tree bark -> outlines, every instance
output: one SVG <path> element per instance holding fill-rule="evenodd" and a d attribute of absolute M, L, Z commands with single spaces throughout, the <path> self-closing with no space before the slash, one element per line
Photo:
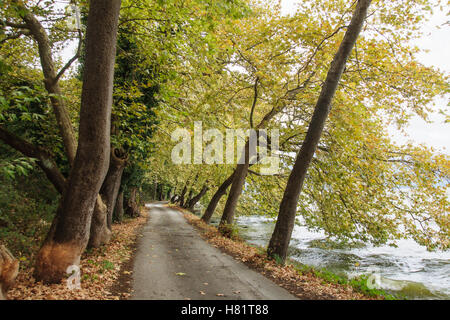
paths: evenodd
<path fill-rule="evenodd" d="M 185 200 L 183 205 L 182 206 L 183 208 L 187 208 L 188 205 L 192 198 L 193 194 L 194 190 L 193 192 L 192 185 L 188 195 L 187 199 Z"/>
<path fill-rule="evenodd" d="M 158 184 L 157 187 L 157 199 L 158 201 L 162 201 L 163 199 L 163 186 L 162 184 Z"/>
<path fill-rule="evenodd" d="M 88 248 L 97 248 L 104 244 L 108 243 L 111 238 L 111 230 L 108 226 L 107 220 L 108 208 L 105 202 L 100 194 L 98 194 L 95 204 L 94 210 L 92 216 L 90 228 L 89 237 Z"/>
<path fill-rule="evenodd" d="M 153 200 L 157 200 L 157 194 L 158 182 L 159 181 L 155 180 L 154 185 Z"/>
<path fill-rule="evenodd" d="M 233 181 L 234 175 L 235 173 L 233 172 L 219 187 L 218 189 L 211 199 L 206 210 L 201 219 L 206 223 L 210 223 L 211 218 L 221 198 L 225 195 L 228 188 L 232 183 Z"/>
<path fill-rule="evenodd" d="M 126 164 L 127 159 L 126 155 L 117 149 L 113 149 L 111 152 L 109 168 L 107 174 L 100 190 L 99 198 L 98 196 L 97 199 L 92 218 L 88 247 L 96 248 L 110 241 L 112 232 L 112 216 L 120 186 L 122 174 Z"/>
<path fill-rule="evenodd" d="M 15 259 L 8 249 L 4 246 L 0 244 L 0 300 L 5 300 L 7 291 L 11 288 L 14 283 L 16 276 L 17 278 L 19 267 L 19 260 Z"/>
<path fill-rule="evenodd" d="M 133 187 L 130 192 L 130 196 L 128 200 L 127 198 L 126 205 L 127 207 L 125 211 L 127 212 L 125 213 L 131 217 L 137 217 L 140 215 L 139 210 L 139 209 L 136 197 L 137 197 L 137 188 L 135 187 Z"/>
<path fill-rule="evenodd" d="M 346 32 L 343 40 L 332 62 L 317 102 L 315 108 L 305 139 L 297 156 L 295 164 L 289 177 L 282 201 L 280 205 L 279 213 L 274 231 L 270 240 L 267 251 L 270 256 L 279 258 L 284 262 L 286 258 L 289 244 L 294 226 L 298 200 L 308 168 L 311 162 L 320 139 L 326 120 L 331 109 L 331 103 L 345 67 L 346 62 L 354 46 L 363 26 L 371 0 L 359 0 L 355 10 L 350 24 Z"/>
<path fill-rule="evenodd" d="M 114 209 L 114 213 L 113 218 L 114 216 L 114 221 L 119 222 L 119 223 L 122 222 L 124 213 L 124 195 L 123 190 L 120 190 L 118 195 L 117 197 L 116 204 Z"/>
<path fill-rule="evenodd" d="M 237 206 L 238 200 L 242 192 L 243 187 L 247 176 L 250 165 L 250 159 L 256 155 L 256 146 L 251 146 L 248 139 L 244 147 L 244 153 L 243 155 L 244 159 L 242 164 L 238 164 L 235 170 L 232 183 L 219 226 L 219 230 L 226 231 L 227 227 L 232 224 L 234 220 L 235 210 Z M 229 232 L 225 232 L 226 234 Z"/>
<path fill-rule="evenodd" d="M 107 206 L 107 224 L 109 229 L 111 230 L 113 218 L 113 212 L 121 183 L 122 174 L 126 165 L 127 159 L 126 155 L 122 153 L 116 148 L 111 154 L 110 165 L 107 175 L 100 191 L 100 193 Z"/>
<path fill-rule="evenodd" d="M 205 184 L 200 192 L 189 201 L 187 207 L 188 210 L 192 211 L 196 203 L 205 195 L 209 188 L 208 188 L 207 184 Z"/>
<path fill-rule="evenodd" d="M 166 193 L 164 200 L 169 200 L 171 197 L 172 188 L 169 188 Z"/>
<path fill-rule="evenodd" d="M 220 222 L 219 229 L 226 228 L 226 225 L 230 225 L 233 223 L 234 219 L 235 210 L 240 196 L 242 192 L 243 186 L 248 173 L 249 164 L 247 160 L 246 163 L 237 165 L 235 173 L 233 177 L 233 181 L 230 190 Z"/>
<path fill-rule="evenodd" d="M 180 207 L 183 207 L 184 203 L 184 198 L 187 191 L 187 184 L 186 184 L 183 189 L 179 199 L 179 203 Z"/>
<path fill-rule="evenodd" d="M 47 237 L 36 258 L 35 277 L 38 281 L 43 281 L 47 283 L 58 283 L 65 277 L 67 268 L 72 265 L 79 265 L 81 255 L 88 243 L 92 216 L 101 186 L 107 172 L 110 158 L 110 139 L 112 95 L 118 21 L 121 0 L 91 0 L 88 19 L 86 46 L 86 55 L 81 104 L 78 149 L 66 188 L 61 199 L 57 214 Z"/>

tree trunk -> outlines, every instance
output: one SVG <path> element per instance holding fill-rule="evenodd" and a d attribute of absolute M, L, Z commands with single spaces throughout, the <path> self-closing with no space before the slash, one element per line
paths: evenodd
<path fill-rule="evenodd" d="M 231 225 L 233 223 L 234 219 L 235 210 L 245 182 L 248 172 L 249 165 L 247 160 L 245 164 L 238 164 L 234 175 L 232 184 L 230 190 L 220 222 L 219 229 L 224 229 L 227 225 Z"/>
<path fill-rule="evenodd" d="M 73 166 L 55 218 L 49 233 L 36 258 L 35 277 L 38 281 L 43 281 L 47 283 L 58 283 L 65 277 L 67 268 L 72 265 L 79 265 L 81 255 L 88 243 L 92 216 L 101 186 L 107 172 L 110 158 L 110 139 L 112 94 L 118 20 L 121 0 L 91 0 L 88 19 L 86 46 L 86 55 L 81 104 L 78 148 Z"/>
<path fill-rule="evenodd" d="M 8 249 L 2 245 L 0 245 L 0 300 L 5 300 L 7 291 L 11 288 L 14 283 L 16 276 L 17 278 L 19 267 L 19 260 L 15 259 Z"/>
<path fill-rule="evenodd" d="M 154 190 L 153 199 L 156 200 L 157 200 L 157 194 L 158 182 L 159 181 L 155 180 L 154 185 Z"/>
<path fill-rule="evenodd" d="M 97 197 L 91 222 L 89 238 L 88 247 L 91 248 L 97 248 L 104 244 L 108 243 L 111 238 L 111 230 L 108 226 L 107 221 L 107 214 L 108 210 L 106 202 L 103 200 L 100 194 Z"/>
<path fill-rule="evenodd" d="M 187 191 L 187 183 L 184 187 L 180 196 L 179 203 L 180 207 L 183 207 L 184 203 L 184 198 Z"/>
<path fill-rule="evenodd" d="M 137 193 L 137 188 L 135 187 L 133 187 L 130 192 L 130 196 L 128 200 L 127 198 L 126 205 L 127 207 L 125 211 L 127 215 L 128 215 L 131 217 L 137 217 L 140 215 L 139 210 L 138 204 L 136 199 Z"/>
<path fill-rule="evenodd" d="M 162 196 L 163 198 L 163 186 L 162 184 L 158 184 L 157 187 L 157 199 L 158 201 L 162 201 L 163 200 Z"/>
<path fill-rule="evenodd" d="M 164 200 L 169 200 L 171 197 L 172 188 L 169 188 L 165 196 Z"/>
<path fill-rule="evenodd" d="M 121 182 L 122 174 L 126 164 L 127 159 L 126 156 L 117 149 L 113 149 L 111 155 L 109 169 L 101 188 L 100 195 L 97 199 L 91 223 L 90 236 L 88 247 L 95 248 L 107 243 L 110 241 L 112 228 L 112 216 Z"/>
<path fill-rule="evenodd" d="M 192 211 L 196 203 L 205 195 L 208 190 L 208 188 L 207 184 L 205 184 L 200 192 L 200 193 L 195 196 L 188 202 L 187 209 L 191 211 Z"/>
<path fill-rule="evenodd" d="M 244 159 L 243 164 L 238 164 L 234 172 L 232 184 L 230 190 L 220 222 L 219 229 L 223 231 L 227 231 L 227 226 L 233 224 L 234 218 L 235 210 L 245 182 L 246 177 L 247 177 L 250 164 L 249 165 L 250 160 L 256 153 L 256 146 L 252 146 L 250 151 L 250 143 L 248 139 L 244 148 L 244 153 L 243 155 Z"/>
<path fill-rule="evenodd" d="M 188 196 L 185 202 L 184 201 L 184 205 L 182 205 L 183 208 L 187 208 L 188 205 L 192 198 L 193 194 L 194 190 L 193 192 L 192 186 L 189 192 Z"/>
<path fill-rule="evenodd" d="M 222 184 L 218 189 L 211 199 L 206 210 L 201 219 L 205 222 L 209 223 L 214 212 L 221 198 L 225 195 L 228 188 L 231 184 L 233 182 L 234 172 L 222 183 Z"/>
<path fill-rule="evenodd" d="M 294 226 L 298 200 L 306 175 L 309 166 L 319 142 L 325 123 L 331 108 L 331 102 L 337 89 L 339 82 L 345 67 L 346 62 L 356 42 L 358 36 L 362 28 L 371 0 L 359 0 L 354 13 L 350 24 L 346 32 L 343 40 L 332 62 L 324 84 L 316 105 L 305 139 L 297 156 L 295 164 L 289 177 L 282 201 L 281 201 L 279 213 L 275 228 L 267 249 L 269 255 L 273 257 L 277 257 L 284 262 L 286 258 L 289 244 Z"/>
<path fill-rule="evenodd" d="M 107 175 L 100 191 L 101 194 L 107 206 L 107 224 L 110 231 L 112 227 L 113 216 L 113 212 L 121 183 L 122 174 L 126 165 L 127 159 L 126 155 L 122 153 L 116 148 L 111 154 L 111 163 Z"/>
<path fill-rule="evenodd" d="M 124 213 L 124 195 L 123 190 L 120 190 L 118 195 L 117 197 L 116 204 L 114 210 L 114 220 L 119 223 L 122 222 Z"/>

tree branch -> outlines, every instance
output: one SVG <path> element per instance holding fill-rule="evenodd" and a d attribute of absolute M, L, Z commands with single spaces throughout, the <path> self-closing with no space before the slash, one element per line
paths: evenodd
<path fill-rule="evenodd" d="M 64 190 L 66 182 L 65 178 L 59 170 L 56 164 L 48 151 L 44 149 L 34 145 L 10 132 L 0 126 L 0 139 L 6 144 L 28 157 L 35 158 L 38 160 L 37 163 L 44 172 L 49 180 L 55 187 L 58 192 L 62 194 Z"/>
<path fill-rule="evenodd" d="M 74 62 L 80 57 L 82 45 L 82 34 L 81 30 L 78 30 L 79 40 L 77 51 L 73 57 L 66 63 L 58 73 L 54 79 L 53 78 L 54 83 L 58 82 L 61 77 L 65 72 L 72 64 Z"/>
<path fill-rule="evenodd" d="M 252 129 L 254 127 L 253 122 L 253 118 L 254 112 L 256 105 L 258 97 L 258 85 L 259 79 L 257 76 L 253 87 L 254 89 L 254 94 L 253 101 L 251 109 L 250 118 L 250 125 Z"/>

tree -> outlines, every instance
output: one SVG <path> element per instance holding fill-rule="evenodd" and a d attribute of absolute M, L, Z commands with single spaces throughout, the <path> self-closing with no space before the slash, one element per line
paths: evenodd
<path fill-rule="evenodd" d="M 58 282 L 64 277 L 67 267 L 79 263 L 81 254 L 88 244 L 90 224 L 97 196 L 107 172 L 110 155 L 110 128 L 113 79 L 118 20 L 121 0 L 93 0 L 90 4 L 86 43 L 86 57 L 81 106 L 78 148 L 73 167 L 56 216 L 48 236 L 38 254 L 36 261 L 35 277 L 46 282 Z"/>
<path fill-rule="evenodd" d="M 191 211 L 195 208 L 194 207 L 204 195 L 205 195 L 208 190 L 208 180 L 203 186 L 200 192 L 189 200 L 185 207 L 189 210 Z"/>
<path fill-rule="evenodd" d="M 206 223 L 210 223 L 210 221 L 219 202 L 221 198 L 225 195 L 228 188 L 232 183 L 233 181 L 233 177 L 234 173 L 228 177 L 218 188 L 217 190 L 212 197 L 201 219 Z"/>
<path fill-rule="evenodd" d="M 304 142 L 298 154 L 293 168 L 289 177 L 283 198 L 281 202 L 280 209 L 276 225 L 267 250 L 269 256 L 278 257 L 284 262 L 286 258 L 288 246 L 290 241 L 297 211 L 297 205 L 302 186 L 307 172 L 316 150 L 329 113 L 331 109 L 331 103 L 336 91 L 348 58 L 355 45 L 356 41 L 363 26 L 371 0 L 359 0 L 348 28 L 336 54 L 332 62 L 316 105 L 314 111 Z"/>
<path fill-rule="evenodd" d="M 399 146 L 389 138 L 386 126 L 392 123 L 403 129 L 412 113 L 426 118 L 433 98 L 448 92 L 447 78 L 441 71 L 421 65 L 416 58 L 417 49 L 409 45 L 409 41 L 418 35 L 421 24 L 427 17 L 430 2 L 424 0 L 417 2 L 378 2 L 369 16 L 364 37 L 360 37 L 348 61 L 335 96 L 334 104 L 304 184 L 298 205 L 299 222 L 314 230 L 323 230 L 327 236 L 339 241 L 366 241 L 375 244 L 394 244 L 400 238 L 412 238 L 430 249 L 447 247 L 448 224 L 442 216 L 448 205 L 445 194 L 448 183 L 448 157 L 423 147 Z M 165 97 L 161 111 L 164 116 L 154 137 L 161 147 L 152 160 L 152 176 L 177 186 L 180 194 L 189 175 L 197 170 L 195 165 L 171 165 L 170 151 L 173 146 L 169 139 L 174 127 L 180 126 L 192 131 L 192 121 L 203 121 L 203 127 L 225 129 L 247 127 L 253 114 L 254 125 L 269 117 L 263 127 L 280 129 L 280 173 L 272 177 L 257 176 L 256 170 L 246 170 L 250 175 L 235 210 L 241 214 L 277 214 L 288 176 L 299 148 L 303 143 L 329 65 L 341 41 L 356 2 L 351 4 L 340 1 L 315 0 L 302 2 L 294 15 L 281 17 L 276 9 L 265 11 L 253 6 L 252 12 L 262 13 L 247 16 L 208 33 L 208 48 L 214 48 L 216 53 L 198 58 L 185 48 L 184 61 L 189 61 L 176 69 L 182 81 L 167 82 L 174 97 Z M 228 177 L 235 169 L 227 165 L 210 166 L 211 190 L 224 184 L 217 193 L 208 192 L 201 202 L 223 207 L 219 195 L 226 193 Z M 256 80 L 257 76 L 258 104 L 252 109 Z M 194 188 L 200 191 L 201 182 Z M 203 64 L 208 56 L 207 67 Z"/>

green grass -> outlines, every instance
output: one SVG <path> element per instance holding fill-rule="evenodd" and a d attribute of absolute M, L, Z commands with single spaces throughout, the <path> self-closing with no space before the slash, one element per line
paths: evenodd
<path fill-rule="evenodd" d="M 344 285 L 349 285 L 357 291 L 371 297 L 383 296 L 385 300 L 393 300 L 406 299 L 403 297 L 397 296 L 390 294 L 385 291 L 381 289 L 369 288 L 367 284 L 368 284 L 368 276 L 364 275 L 352 278 L 348 278 L 344 276 L 336 274 L 324 268 L 319 268 L 301 264 L 294 261 L 290 261 L 293 265 L 296 270 L 301 274 L 311 273 L 329 283 Z"/>
<path fill-rule="evenodd" d="M 107 260 L 103 260 L 101 263 L 101 267 L 102 269 L 100 270 L 104 271 L 109 270 L 113 270 L 115 267 L 114 263 L 111 262 Z"/>

